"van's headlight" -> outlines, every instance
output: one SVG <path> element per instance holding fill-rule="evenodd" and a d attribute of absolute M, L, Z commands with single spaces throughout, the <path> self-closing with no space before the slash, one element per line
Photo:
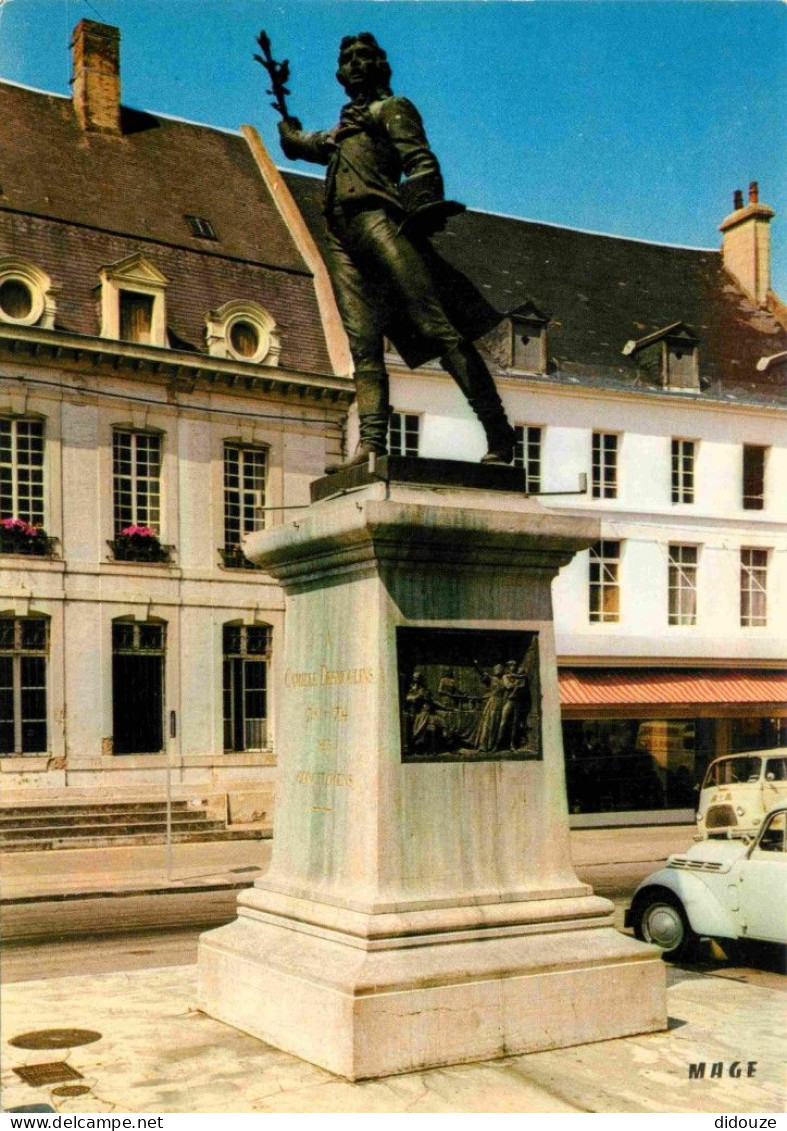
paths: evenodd
<path fill-rule="evenodd" d="M 746 808 L 740 805 L 736 807 L 736 814 L 740 817 L 744 816 L 746 812 Z"/>

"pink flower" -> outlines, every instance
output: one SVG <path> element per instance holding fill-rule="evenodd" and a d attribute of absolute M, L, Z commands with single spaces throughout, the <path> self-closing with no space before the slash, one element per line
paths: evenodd
<path fill-rule="evenodd" d="M 37 537 L 41 531 L 39 526 L 28 523 L 27 521 L 17 517 L 6 517 L 0 521 L 0 526 L 4 531 L 15 532 L 31 537 Z"/>
<path fill-rule="evenodd" d="M 121 536 L 128 537 L 137 537 L 157 540 L 158 536 L 154 530 L 147 526 L 131 525 L 121 530 Z"/>

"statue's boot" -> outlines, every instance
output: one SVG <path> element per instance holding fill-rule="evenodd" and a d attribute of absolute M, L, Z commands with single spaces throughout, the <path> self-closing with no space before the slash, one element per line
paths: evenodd
<path fill-rule="evenodd" d="M 506 465 L 511 463 L 514 455 L 515 433 L 509 422 L 493 379 L 484 361 L 475 346 L 468 342 L 463 342 L 441 358 L 441 364 L 455 379 L 484 428 L 489 451 L 481 458 L 481 463 Z"/>
<path fill-rule="evenodd" d="M 360 429 L 360 442 L 354 455 L 346 461 L 337 461 L 326 466 L 326 474 L 334 474 L 367 463 L 371 454 L 381 455 L 387 453 L 389 414 L 389 379 L 383 364 L 378 358 L 356 358 L 354 378 Z"/>
<path fill-rule="evenodd" d="M 359 419 L 360 427 L 360 442 L 354 455 L 345 461 L 339 461 L 327 465 L 325 469 L 326 474 L 334 474 L 367 463 L 371 454 L 382 455 L 387 452 L 388 420 L 388 411 L 383 412 L 362 414 Z"/>

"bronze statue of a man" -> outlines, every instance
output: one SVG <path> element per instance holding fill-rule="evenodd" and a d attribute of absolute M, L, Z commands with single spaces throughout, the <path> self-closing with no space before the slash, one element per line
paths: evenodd
<path fill-rule="evenodd" d="M 514 434 L 488 368 L 470 338 L 460 332 L 448 314 L 436 287 L 427 237 L 463 206 L 445 200 L 439 163 L 430 149 L 417 108 L 408 99 L 393 95 L 390 86 L 391 71 L 386 55 L 368 31 L 342 39 L 336 77 L 350 97 L 335 129 L 304 133 L 298 120 L 288 116 L 278 125 L 285 155 L 327 165 L 325 205 L 329 249 L 328 268 L 353 359 L 361 442 L 356 456 L 341 467 L 364 463 L 371 453 L 386 453 L 389 412 L 389 382 L 384 363 L 384 339 L 388 336 L 411 367 L 437 357 L 459 385 L 484 428 L 489 449 L 481 462 L 507 465 L 513 459 Z"/>

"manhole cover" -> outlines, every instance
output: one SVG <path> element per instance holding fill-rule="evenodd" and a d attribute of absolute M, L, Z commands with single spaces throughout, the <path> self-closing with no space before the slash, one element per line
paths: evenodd
<path fill-rule="evenodd" d="M 102 1034 L 96 1031 L 84 1029 L 70 1028 L 66 1029 L 49 1029 L 25 1033 L 11 1039 L 9 1043 L 15 1047 L 33 1050 L 41 1050 L 74 1047 L 91 1043 L 101 1039 Z"/>
<path fill-rule="evenodd" d="M 52 1094 L 61 1097 L 73 1097 L 83 1095 L 89 1093 L 91 1089 L 86 1085 L 62 1085 L 52 1090 Z"/>
<path fill-rule="evenodd" d="M 59 1083 L 66 1080 L 83 1079 L 82 1074 L 65 1062 L 53 1062 L 49 1063 L 28 1065 L 21 1067 L 15 1067 L 14 1072 L 23 1080 L 31 1086 L 37 1087 L 49 1084 Z"/>

